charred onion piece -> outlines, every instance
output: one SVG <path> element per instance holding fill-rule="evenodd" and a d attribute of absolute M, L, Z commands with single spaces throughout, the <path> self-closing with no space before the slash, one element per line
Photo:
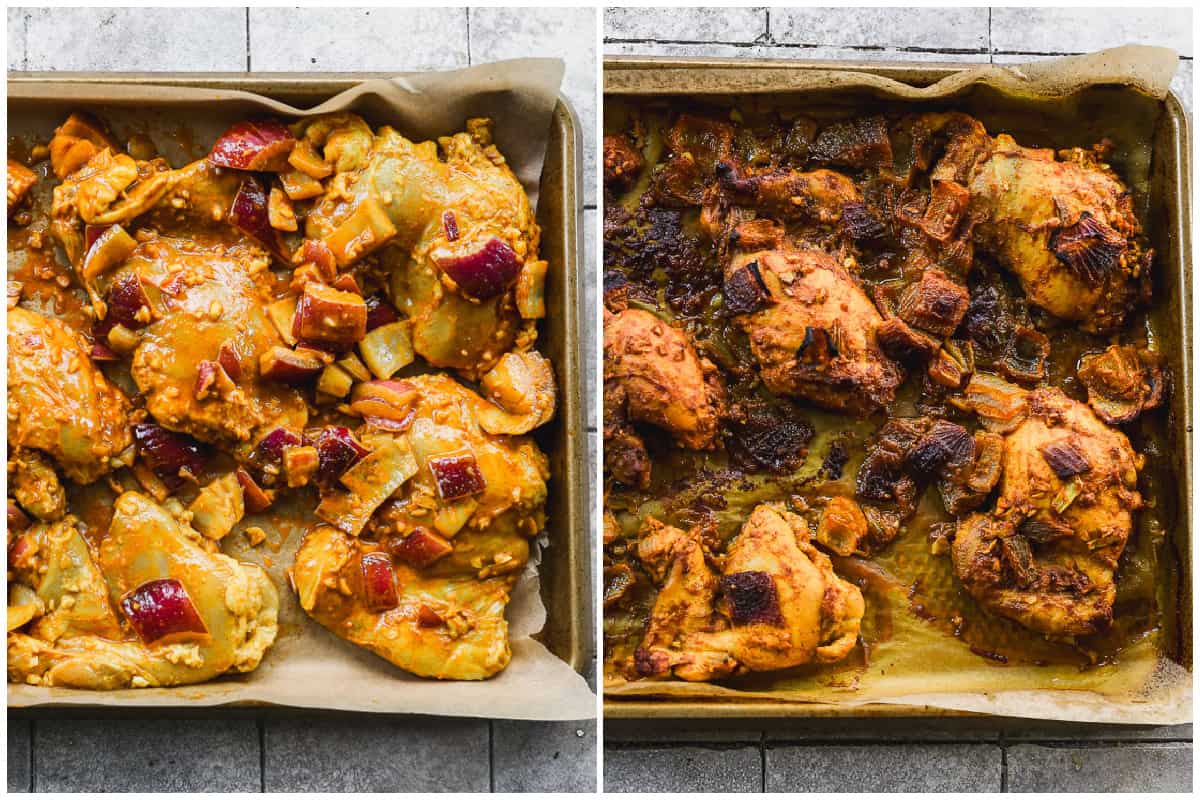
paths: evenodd
<path fill-rule="evenodd" d="M 364 587 L 365 603 L 369 611 L 378 613 L 396 607 L 399 601 L 395 583 L 396 577 L 391 558 L 388 554 L 379 552 L 363 553 L 360 560 Z"/>
<path fill-rule="evenodd" d="M 1162 402 L 1165 390 L 1165 377 L 1160 366 L 1161 357 L 1152 351 L 1136 349 L 1128 345 L 1112 345 L 1102 352 L 1085 355 L 1080 359 L 1077 375 L 1088 391 L 1088 403 L 1102 420 L 1111 424 L 1122 424 L 1135 420 L 1143 411 L 1158 407 Z"/>
<path fill-rule="evenodd" d="M 195 481 L 204 469 L 207 461 L 207 451 L 200 443 L 188 436 L 170 431 L 155 424 L 143 423 L 132 426 L 137 452 L 172 493 L 189 481 Z"/>
<path fill-rule="evenodd" d="M 1024 326 L 1017 329 L 1007 345 L 999 364 L 1001 371 L 1012 380 L 1025 383 L 1036 383 L 1046 377 L 1047 363 L 1051 348 L 1049 340 L 1044 334 L 1032 328 Z"/>
<path fill-rule="evenodd" d="M 966 288 L 953 281 L 943 271 L 930 267 L 924 271 L 920 279 L 906 288 L 900 298 L 897 309 L 898 316 L 915 328 L 943 338 L 951 335 L 965 316 L 969 305 L 969 296 Z"/>
<path fill-rule="evenodd" d="M 439 496 L 442 500 L 454 500 L 480 493 L 486 488 L 486 484 L 473 453 L 430 458 L 428 463 L 435 480 Z"/>
<path fill-rule="evenodd" d="M 1127 247 L 1126 239 L 1120 234 L 1085 210 L 1075 223 L 1055 232 L 1049 242 L 1049 247 L 1059 261 L 1066 265 L 1073 274 L 1093 287 L 1100 285 L 1109 274 L 1120 269 Z"/>
<path fill-rule="evenodd" d="M 724 280 L 724 308 L 728 314 L 733 315 L 754 313 L 770 302 L 771 294 L 763 280 L 757 261 L 751 261 L 733 272 Z"/>
<path fill-rule="evenodd" d="M 1060 479 L 1065 480 L 1075 475 L 1088 472 L 1092 469 L 1084 452 L 1079 449 L 1073 442 L 1064 439 L 1044 444 L 1039 449 L 1045 461 Z"/>
<path fill-rule="evenodd" d="M 174 578 L 148 581 L 121 598 L 120 606 L 140 640 L 148 645 L 162 642 L 167 639 L 176 640 L 208 635 L 208 631 L 194 604 L 181 582 Z"/>
<path fill-rule="evenodd" d="M 523 264 L 513 249 L 499 238 L 492 237 L 478 251 L 466 255 L 433 257 L 439 268 L 449 276 L 466 296 L 479 300 L 487 300 L 502 293 L 515 280 Z"/>
<path fill-rule="evenodd" d="M 208 162 L 216 166 L 239 170 L 264 172 L 281 172 L 288 169 L 288 157 L 296 143 L 291 131 L 281 121 L 266 119 L 255 121 L 244 121 L 236 123 L 218 138 L 207 158 Z"/>

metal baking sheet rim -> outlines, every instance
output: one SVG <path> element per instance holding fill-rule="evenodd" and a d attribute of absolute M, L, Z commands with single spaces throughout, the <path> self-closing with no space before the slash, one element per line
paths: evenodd
<path fill-rule="evenodd" d="M 603 712 L 606 719 L 642 719 L 654 717 L 689 719 L 727 719 L 799 717 L 830 718 L 988 717 L 993 715 L 921 705 L 875 702 L 855 705 L 758 699 L 684 700 L 661 698 L 621 699 L 605 696 Z M 1188 425 L 1186 450 L 1183 455 L 1184 477 L 1187 487 L 1192 483 L 1191 432 L 1192 407 L 1191 230 L 1191 137 L 1189 117 L 1176 94 L 1172 90 L 1163 101 L 1166 115 L 1176 129 L 1170 141 L 1174 148 L 1175 173 L 1173 177 L 1175 208 L 1171 223 L 1178 242 L 1177 279 L 1182 292 L 1179 321 L 1187 351 L 1182 359 L 1183 409 Z M 609 56 L 603 62 L 605 76 L 611 71 L 664 69 L 728 71 L 743 68 L 794 70 L 832 69 L 874 73 L 905 82 L 932 83 L 948 75 L 980 65 L 931 62 L 845 62 L 663 57 Z M 1189 598 L 1192 590 L 1192 548 L 1191 544 L 1192 498 L 1189 491 L 1183 514 L 1188 532 L 1181 566 Z M 1191 608 L 1181 608 L 1184 647 L 1190 654 L 1192 646 Z M 603 93 L 619 96 L 650 96 L 660 92 L 628 90 L 611 92 L 606 80 Z"/>
<path fill-rule="evenodd" d="M 577 113 L 561 91 L 551 122 L 554 127 L 543 166 L 543 181 L 547 171 L 558 177 L 559 186 L 551 193 L 542 188 L 541 198 L 559 198 L 559 202 L 545 213 L 539 204 L 539 217 L 551 220 L 558 230 L 543 228 L 543 243 L 553 235 L 561 246 L 562 307 L 552 311 L 563 319 L 565 338 L 562 348 L 563 356 L 555 364 L 560 386 L 559 410 L 563 433 L 560 445 L 567 474 L 558 481 L 559 491 L 565 492 L 565 517 L 551 525 L 556 528 L 555 545 L 544 549 L 542 563 L 553 562 L 567 584 L 566 637 L 552 645 L 542 633 L 534 636 L 581 675 L 589 660 L 590 603 L 583 593 L 591 591 L 590 564 L 592 541 L 587 495 L 590 472 L 585 462 L 587 449 L 583 375 L 579 351 L 583 341 L 584 289 L 579 277 L 584 263 L 582 229 L 582 134 Z M 98 73 L 20 72 L 7 74 L 9 84 L 57 82 L 88 85 L 133 83 L 217 89 L 240 89 L 264 94 L 281 93 L 302 94 L 325 99 L 368 79 L 394 77 L 391 72 L 251 75 L 236 73 Z M 198 695 L 204 693 L 203 685 L 178 687 L 178 701 L 167 706 L 160 704 L 152 707 L 214 707 Z M 562 619 L 561 603 L 546 603 L 546 628 Z M 279 704 L 252 700 L 220 704 L 216 707 L 269 708 Z M 63 705 L 52 701 L 20 708 L 51 708 Z M 70 703 L 70 708 L 109 707 Z"/>

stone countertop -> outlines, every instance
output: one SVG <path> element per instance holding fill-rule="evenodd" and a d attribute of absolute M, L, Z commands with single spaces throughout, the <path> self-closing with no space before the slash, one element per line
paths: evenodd
<path fill-rule="evenodd" d="M 942 720 L 798 720 L 771 724 L 682 720 L 610 721 L 605 724 L 604 780 L 609 791 L 1053 791 L 1189 791 L 1192 784 L 1192 726 L 1137 728 L 969 718 Z M 608 8 L 604 18 L 604 54 L 816 59 L 960 61 L 1006 63 L 1091 51 L 1128 43 L 1172 46 L 1183 57 L 1173 87 L 1190 113 L 1192 102 L 1191 10 L 1048 8 Z"/>
<path fill-rule="evenodd" d="M 595 788 L 595 722 L 539 723 L 419 717 L 225 709 L 144 713 L 47 710 L 9 711 L 7 746 L 9 791 L 589 791 Z M 594 165 L 596 12 L 590 9 L 282 9 L 278 8 L 136 9 L 7 9 L 9 71 L 397 71 L 455 68 L 481 62 L 534 55 L 562 57 L 567 67 L 563 89 L 583 125 L 586 176 Z M 594 181 L 585 180 L 586 221 L 594 225 Z M 595 275 L 589 248 L 586 275 Z"/>

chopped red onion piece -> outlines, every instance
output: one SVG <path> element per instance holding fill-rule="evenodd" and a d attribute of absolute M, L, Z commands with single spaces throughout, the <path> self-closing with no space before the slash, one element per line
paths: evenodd
<path fill-rule="evenodd" d="M 330 426 L 322 429 L 315 439 L 320 461 L 316 480 L 322 490 L 329 490 L 337 487 L 339 478 L 370 451 L 359 443 L 348 428 L 337 426 Z"/>
<path fill-rule="evenodd" d="M 439 496 L 444 500 L 455 500 L 482 492 L 487 486 L 473 454 L 461 454 L 463 455 L 446 456 L 429 459 L 428 463 L 435 480 Z"/>
<path fill-rule="evenodd" d="M 150 581 L 129 592 L 121 599 L 120 606 L 141 641 L 146 644 L 155 644 L 167 639 L 175 640 L 207 635 L 208 631 L 194 604 L 180 581 L 168 578 Z"/>
<path fill-rule="evenodd" d="M 283 123 L 276 120 L 267 119 L 255 121 L 244 121 L 236 123 L 218 138 L 207 158 L 208 162 L 214 165 L 238 170 L 280 172 L 289 169 L 287 158 L 296 142 L 291 132 Z"/>
<path fill-rule="evenodd" d="M 480 250 L 467 255 L 436 258 L 437 264 L 458 286 L 464 294 L 478 300 L 486 300 L 502 293 L 519 274 L 522 264 L 514 250 L 497 237 L 491 237 Z"/>
<path fill-rule="evenodd" d="M 206 448 L 197 441 L 186 435 L 170 431 L 156 424 L 143 423 L 132 426 L 137 451 L 151 469 L 171 491 L 175 491 L 190 480 L 195 480 L 204 470 L 207 460 Z"/>
<path fill-rule="evenodd" d="M 366 607 L 373 612 L 385 611 L 397 606 L 399 602 L 395 584 L 395 572 L 391 558 L 388 554 L 380 552 L 364 553 L 361 558 Z"/>

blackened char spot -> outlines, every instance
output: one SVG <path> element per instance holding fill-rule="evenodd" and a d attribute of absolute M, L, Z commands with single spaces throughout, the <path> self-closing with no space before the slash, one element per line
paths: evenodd
<path fill-rule="evenodd" d="M 751 314 L 763 307 L 769 299 L 769 292 L 763 280 L 756 261 L 752 261 L 735 270 L 724 280 L 724 308 L 729 315 Z"/>
<path fill-rule="evenodd" d="M 734 625 L 746 625 L 756 623 L 775 625 L 783 625 L 778 594 L 774 580 L 768 573 L 760 571 L 749 571 L 722 576 L 721 584 L 730 609 L 730 615 Z"/>
<path fill-rule="evenodd" d="M 741 418 L 729 423 L 728 451 L 736 465 L 749 471 L 763 470 L 776 474 L 790 473 L 800 466 L 807 454 L 807 446 L 815 434 L 812 424 L 798 415 L 797 410 L 789 404 L 770 406 L 754 404 L 747 408 Z"/>

